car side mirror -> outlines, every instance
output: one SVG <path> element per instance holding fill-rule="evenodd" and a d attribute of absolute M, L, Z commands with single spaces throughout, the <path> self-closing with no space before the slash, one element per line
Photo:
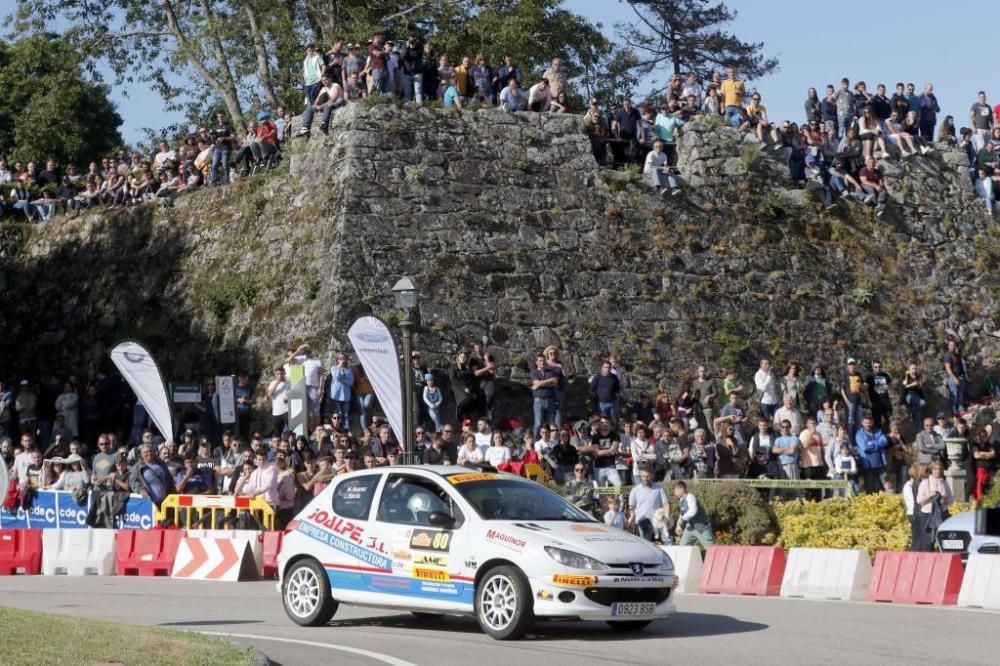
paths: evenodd
<path fill-rule="evenodd" d="M 434 511 L 429 514 L 427 518 L 428 523 L 430 526 L 442 528 L 449 528 L 453 527 L 456 521 L 452 515 L 442 511 Z"/>

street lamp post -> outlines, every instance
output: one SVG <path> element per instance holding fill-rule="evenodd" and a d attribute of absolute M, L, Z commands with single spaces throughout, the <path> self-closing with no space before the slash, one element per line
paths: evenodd
<path fill-rule="evenodd" d="M 404 439 L 402 443 L 404 450 L 404 464 L 415 464 L 413 447 L 414 377 L 411 365 L 412 345 L 412 333 L 414 325 L 413 316 L 417 308 L 418 294 L 413 282 L 407 277 L 402 277 L 392 289 L 396 308 L 403 311 L 403 318 L 399 323 L 402 334 L 403 407 L 404 411 L 403 418 Z"/>

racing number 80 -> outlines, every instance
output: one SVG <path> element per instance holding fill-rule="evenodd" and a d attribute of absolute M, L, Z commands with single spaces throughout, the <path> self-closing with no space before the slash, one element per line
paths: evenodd
<path fill-rule="evenodd" d="M 438 532 L 433 536 L 432 546 L 434 549 L 447 550 L 449 545 L 451 533 L 445 532 Z"/>

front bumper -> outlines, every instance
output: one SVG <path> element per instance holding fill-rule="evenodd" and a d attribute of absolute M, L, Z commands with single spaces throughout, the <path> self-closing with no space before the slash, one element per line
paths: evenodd
<path fill-rule="evenodd" d="M 534 599 L 534 615 L 542 617 L 578 618 L 584 620 L 624 621 L 664 618 L 677 612 L 673 600 L 676 578 L 673 571 L 636 576 L 617 573 L 579 574 L 555 574 L 529 579 Z M 639 615 L 615 615 L 614 610 L 619 603 L 641 604 L 644 609 L 652 608 L 652 612 Z"/>

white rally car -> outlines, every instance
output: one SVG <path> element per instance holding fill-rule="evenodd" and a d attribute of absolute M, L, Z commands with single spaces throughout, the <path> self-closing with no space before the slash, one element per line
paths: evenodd
<path fill-rule="evenodd" d="M 307 506 L 288 527 L 278 560 L 279 588 L 287 615 L 297 624 L 311 626 L 327 624 L 341 603 L 405 610 L 419 614 L 474 614 L 484 632 L 497 639 L 514 639 L 526 633 L 535 618 L 572 618 L 607 621 L 614 629 L 637 630 L 676 611 L 671 595 L 677 584 L 673 563 L 661 549 L 628 533 L 603 525 L 542 485 L 520 477 L 451 466 L 401 466 L 358 471 L 339 477 Z"/>

